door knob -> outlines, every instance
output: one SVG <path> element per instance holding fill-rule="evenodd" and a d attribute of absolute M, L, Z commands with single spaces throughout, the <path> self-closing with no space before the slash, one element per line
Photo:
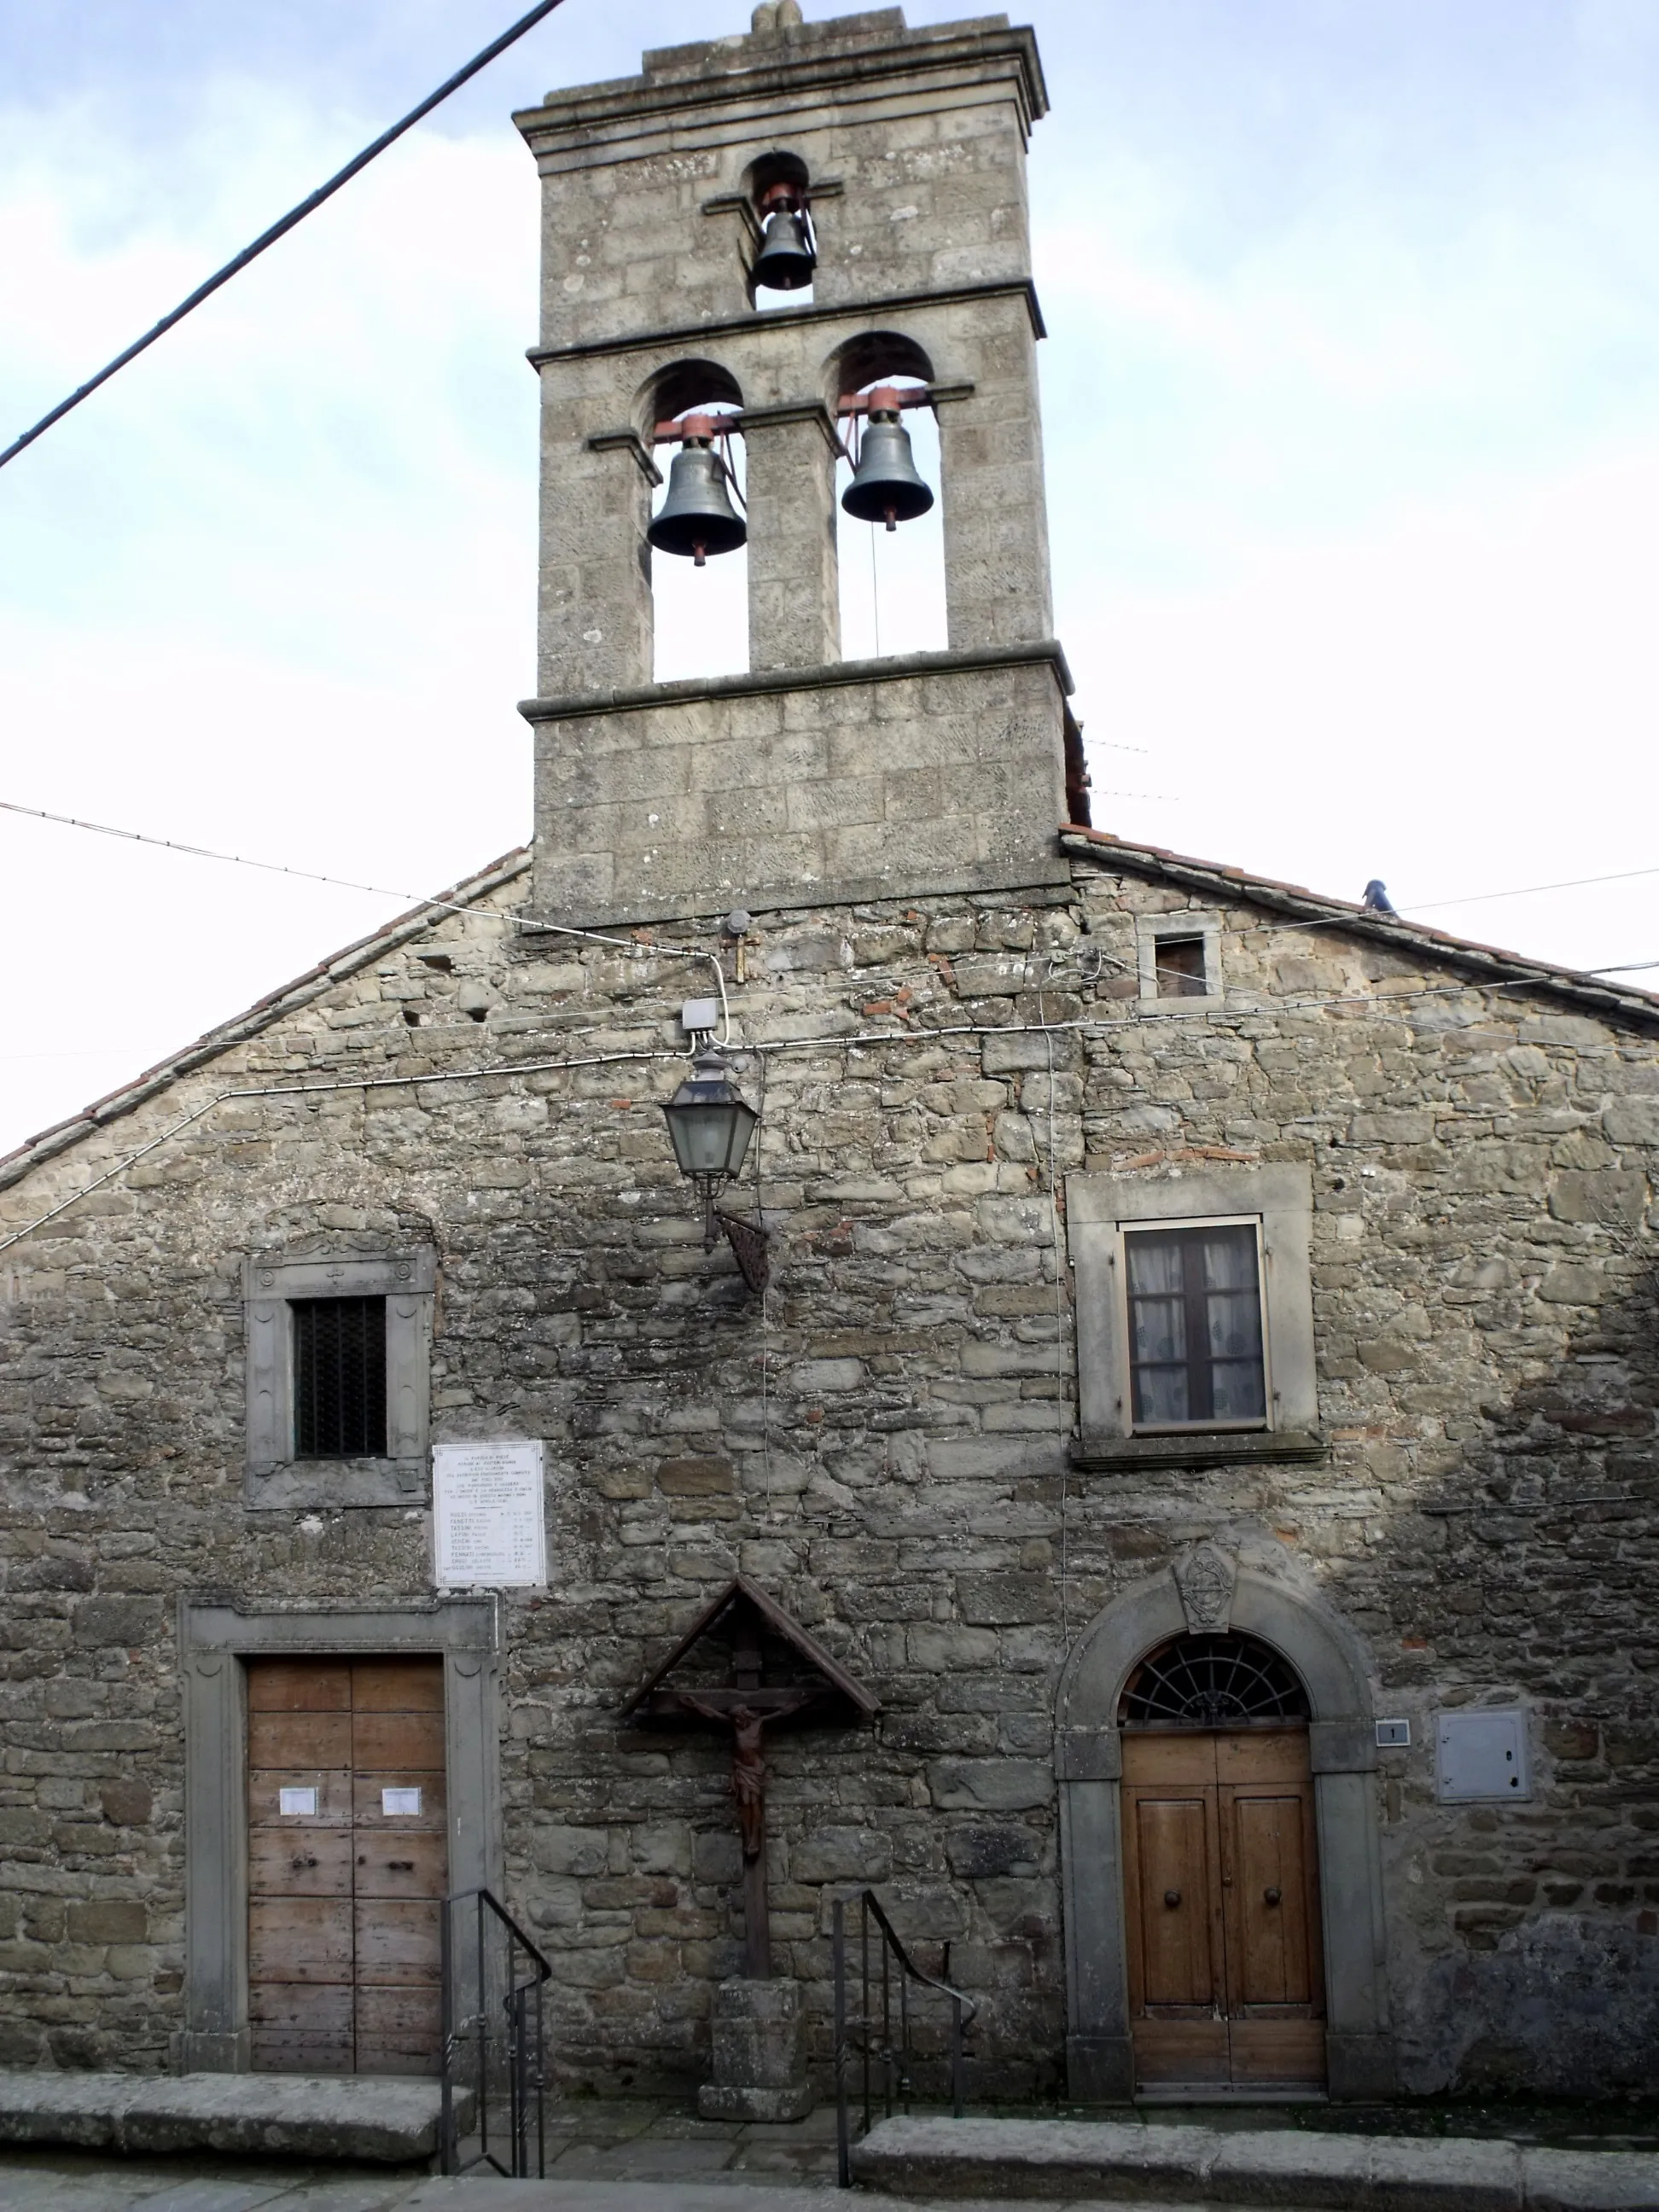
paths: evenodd
<path fill-rule="evenodd" d="M 1177 1889 L 1173 1888 L 1165 1890 L 1164 1900 L 1166 1907 L 1172 1908 L 1177 1907 L 1181 1901 L 1181 1892 Z"/>
<path fill-rule="evenodd" d="M 1269 1906 L 1276 1906 L 1280 1903 L 1281 1893 L 1278 1887 L 1268 1887 L 1264 1891 L 1264 1900 Z"/>

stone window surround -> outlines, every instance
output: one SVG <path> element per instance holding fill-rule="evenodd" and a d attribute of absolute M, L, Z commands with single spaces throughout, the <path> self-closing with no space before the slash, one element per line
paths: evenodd
<path fill-rule="evenodd" d="M 1259 1637 L 1293 1665 L 1308 1693 L 1325 1961 L 1328 2093 L 1334 2100 L 1388 2100 L 1395 2091 L 1395 2053 L 1389 2008 L 1373 1702 L 1365 1658 L 1355 1636 L 1324 1604 L 1275 1577 L 1240 1565 L 1232 1596 L 1230 1626 Z M 1055 1745 L 1066 1952 L 1069 2097 L 1080 2103 L 1127 2103 L 1134 2089 L 1124 1923 L 1119 1700 L 1133 1666 L 1188 1626 L 1173 1570 L 1168 1568 L 1116 1597 L 1082 1633 L 1063 1672 L 1057 1697 Z"/>
<path fill-rule="evenodd" d="M 1311 1170 L 1295 1164 L 1241 1165 L 1141 1178 L 1079 1173 L 1066 1178 L 1068 1238 L 1075 1272 L 1080 1429 L 1077 1459 L 1088 1465 L 1212 1464 L 1245 1459 L 1321 1456 L 1310 1269 Z M 1125 1230 L 1218 1220 L 1260 1220 L 1261 1235 L 1263 1315 L 1268 1407 L 1267 1427 L 1135 1434 L 1131 1416 L 1127 1306 L 1123 1244 Z"/>
<path fill-rule="evenodd" d="M 1186 909 L 1137 917 L 1136 926 L 1140 1005 L 1164 1012 L 1202 1014 L 1219 1010 L 1225 1005 L 1221 963 L 1222 915 L 1213 910 Z M 1160 994 L 1156 968 L 1156 953 L 1158 939 L 1168 937 L 1203 939 L 1206 992 L 1182 996 Z"/>
<path fill-rule="evenodd" d="M 396 1606 L 284 1611 L 246 1607 L 234 1597 L 200 1596 L 179 1601 L 179 1634 L 185 1711 L 185 1962 L 184 2028 L 175 2039 L 174 2062 L 181 2070 L 246 2071 L 249 2066 L 246 1777 L 246 1659 L 257 1657 L 443 1656 L 450 1892 L 501 1886 L 497 1605 L 491 1598 L 428 1599 Z"/>
<path fill-rule="evenodd" d="M 291 1259 L 255 1254 L 244 1262 L 246 1359 L 246 1504 L 254 1510 L 406 1506 L 424 1502 L 428 1490 L 429 1354 L 435 1279 L 435 1255 L 430 1247 L 375 1254 L 326 1252 Z M 292 1390 L 292 1334 L 287 1308 L 295 1299 L 377 1296 L 386 1301 L 387 1456 L 381 1458 L 301 1461 L 295 1455 Z"/>

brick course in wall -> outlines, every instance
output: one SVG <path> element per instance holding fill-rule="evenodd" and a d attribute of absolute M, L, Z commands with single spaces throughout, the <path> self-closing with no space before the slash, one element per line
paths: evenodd
<path fill-rule="evenodd" d="M 183 1741 L 176 1604 L 207 1589 L 285 1608 L 417 1599 L 431 1587 L 427 1509 L 250 1512 L 244 1499 L 244 1257 L 430 1243 L 439 1263 L 431 1410 L 436 1438 L 524 1434 L 547 1443 L 550 1588 L 502 1597 L 504 1862 L 508 1899 L 555 1960 L 560 2075 L 597 2089 L 665 2089 L 702 2078 L 711 1984 L 738 1963 L 736 1831 L 718 1742 L 617 1726 L 627 1694 L 734 1571 L 761 1583 L 883 1700 L 875 1728 L 779 1733 L 771 1752 L 772 1913 L 777 1964 L 806 1984 L 820 2063 L 827 2047 L 828 1905 L 837 1885 L 873 1879 L 922 1958 L 981 1996 L 975 2078 L 1010 2095 L 1062 2088 L 1065 1996 L 1051 1734 L 1058 1670 L 1099 1608 L 1205 1537 L 1331 1604 L 1364 1640 L 1380 1711 L 1412 1719 L 1413 1747 L 1380 1753 L 1375 1778 L 1396 2057 L 1407 2091 L 1650 2087 L 1659 2027 L 1659 1642 L 1654 1631 L 1656 1317 L 1648 1206 L 1659 1121 L 1659 1007 L 1544 983 L 1424 933 L 1355 921 L 1308 929 L 1240 880 L 1073 837 L 1070 885 L 763 915 L 731 999 L 744 1087 L 763 1109 L 757 1202 L 773 1233 L 773 1283 L 763 1306 L 702 1235 L 657 1109 L 682 1073 L 679 1001 L 707 988 L 708 938 L 682 924 L 638 933 L 637 951 L 524 933 L 510 915 L 529 878 L 498 868 L 467 912 L 389 932 L 224 1033 L 104 1121 L 78 1124 L 9 1164 L 0 1237 L 36 1218 L 193 1113 L 174 1136 L 1 1254 L 0 2060 L 15 2064 L 165 2066 L 184 2009 Z M 1080 1169 L 1156 1178 L 1255 1160 L 1310 1170 L 1322 1463 L 1103 1472 L 1075 1465 L 1073 1294 L 1053 1181 Z M 1468 1700 L 1526 1705 L 1535 1793 L 1512 1808 L 1436 1802 L 1432 1717 Z M 1194 1014 L 1139 1001 L 1137 921 L 1188 907 L 1222 915 L 1223 1003 Z"/>

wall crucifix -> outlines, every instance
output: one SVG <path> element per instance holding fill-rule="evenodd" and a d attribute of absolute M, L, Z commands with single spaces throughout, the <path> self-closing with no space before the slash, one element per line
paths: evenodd
<path fill-rule="evenodd" d="M 765 1747 L 767 1730 L 803 1718 L 817 1726 L 871 1719 L 879 1710 L 878 1700 L 840 1667 L 783 1608 L 745 1577 L 738 1577 L 704 1611 L 623 1708 L 621 1718 L 649 1723 L 708 1725 L 730 1735 L 732 1759 L 731 1784 L 741 1837 L 745 1937 L 744 1976 L 769 1979 L 771 1970 L 766 1868 Z M 725 1660 L 726 1682 L 708 1680 L 708 1662 L 718 1653 Z M 679 1685 L 670 1680 L 683 1666 L 696 1678 Z M 769 1655 L 773 1676 L 786 1673 L 791 1679 L 766 1680 Z"/>

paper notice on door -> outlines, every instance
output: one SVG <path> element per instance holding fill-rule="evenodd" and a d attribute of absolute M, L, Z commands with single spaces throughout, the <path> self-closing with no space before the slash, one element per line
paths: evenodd
<path fill-rule="evenodd" d="M 303 1787 L 280 1786 L 279 1790 L 279 1814 L 283 1816 L 302 1816 L 315 1817 L 318 1810 L 318 1790 L 315 1786 Z"/>
<path fill-rule="evenodd" d="M 542 1443 L 538 1439 L 441 1444 L 434 1448 L 434 1580 L 440 1589 L 543 1586 L 547 1579 Z"/>
<path fill-rule="evenodd" d="M 422 1810 L 422 1790 L 418 1787 L 387 1787 L 381 1790 L 382 1816 L 393 1817 L 418 1815 Z"/>

